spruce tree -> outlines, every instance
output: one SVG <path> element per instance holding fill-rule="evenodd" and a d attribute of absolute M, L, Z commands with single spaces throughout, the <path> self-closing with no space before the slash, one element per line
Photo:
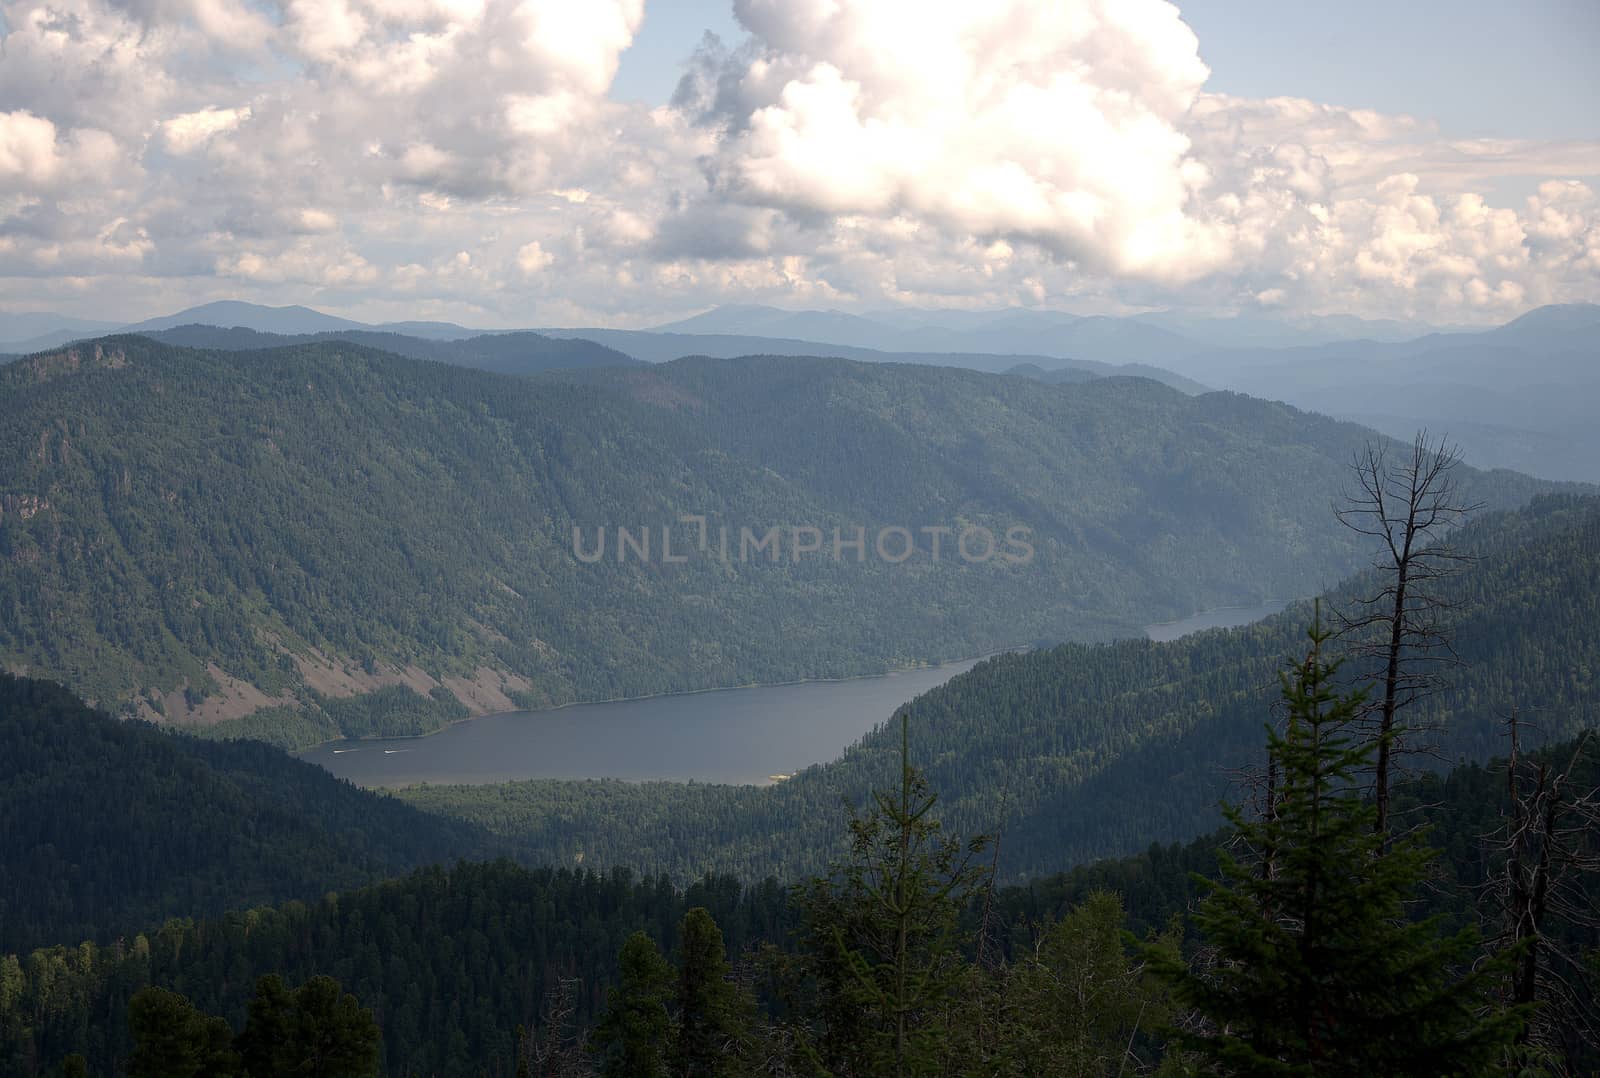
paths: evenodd
<path fill-rule="evenodd" d="M 183 995 L 151 985 L 133 994 L 129 1004 L 129 1025 L 135 1046 L 126 1066 L 130 1078 L 230 1078 L 238 1072 L 238 1058 L 232 1048 L 232 1030 L 224 1019 L 203 1014 Z"/>
<path fill-rule="evenodd" d="M 1355 735 L 1364 692 L 1340 692 L 1333 683 L 1337 668 L 1322 653 L 1330 634 L 1314 623 L 1306 660 L 1281 679 L 1288 716 L 1283 734 L 1268 730 L 1269 769 L 1276 786 L 1261 817 L 1248 819 L 1236 806 L 1225 809 L 1236 840 L 1220 857 L 1223 876 L 1202 903 L 1195 924 L 1216 958 L 1209 969 L 1195 970 L 1168 951 L 1150 949 L 1148 960 L 1172 984 L 1176 998 L 1199 1014 L 1202 1027 L 1179 1036 L 1180 1045 L 1220 1072 L 1235 1074 L 1437 1076 L 1497 1071 L 1524 1018 L 1520 1010 L 1496 1010 L 1491 999 L 1499 970 L 1470 964 L 1476 948 L 1471 930 L 1444 936 L 1436 919 L 1413 921 L 1406 914 L 1434 855 L 1413 836 L 1397 839 L 1389 849 L 1374 825 L 1376 808 L 1363 797 L 1357 776 L 1370 771 L 1375 745 Z"/>
<path fill-rule="evenodd" d="M 902 713 L 900 767 L 896 786 L 874 793 L 871 811 L 850 820 L 851 857 L 828 876 L 812 880 L 800 893 L 810 972 L 817 982 L 817 1023 L 821 1030 L 818 1062 L 835 1072 L 901 1076 L 939 1072 L 951 1048 L 950 1012 L 968 968 L 962 954 L 961 911 L 989 877 L 988 868 L 975 860 L 988 841 L 982 837 L 965 844 L 944 834 L 932 812 L 938 800 L 924 775 L 910 764 L 906 713 Z"/>
<path fill-rule="evenodd" d="M 343 992 L 338 981 L 326 976 L 313 977 L 291 993 L 277 974 L 260 977 L 249 1009 L 246 1027 L 236 1042 L 246 1076 L 264 1078 L 285 1074 L 307 1075 L 311 1078 L 362 1078 L 378 1073 L 379 1031 L 372 1012 L 362 1007 L 354 995 Z"/>
<path fill-rule="evenodd" d="M 672 1051 L 673 1027 L 668 1008 L 674 982 L 672 969 L 653 940 L 641 930 L 629 937 L 619 953 L 619 976 L 617 985 L 609 990 L 606 1011 L 592 1033 L 591 1046 L 602 1075 L 618 1078 L 667 1078 Z"/>
<path fill-rule="evenodd" d="M 705 907 L 694 907 L 684 917 L 679 926 L 678 1023 L 673 1072 L 683 1076 L 713 1076 L 734 1073 L 742 1043 L 749 1038 L 751 1011 L 732 979 L 721 930 Z"/>

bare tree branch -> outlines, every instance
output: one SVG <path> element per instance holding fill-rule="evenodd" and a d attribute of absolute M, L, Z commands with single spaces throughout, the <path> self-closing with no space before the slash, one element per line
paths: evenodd
<path fill-rule="evenodd" d="M 1401 459 L 1391 460 L 1383 444 L 1370 443 L 1351 461 L 1355 484 L 1335 510 L 1338 519 L 1355 533 L 1380 540 L 1378 568 L 1383 583 L 1380 590 L 1358 601 L 1356 612 L 1338 613 L 1339 635 L 1352 655 L 1377 667 L 1382 689 L 1369 706 L 1376 748 L 1373 782 L 1377 830 L 1387 835 L 1390 829 L 1390 796 L 1396 755 L 1410 750 L 1398 713 L 1443 688 L 1442 670 L 1458 661 L 1450 642 L 1450 603 L 1432 586 L 1457 571 L 1469 557 L 1447 545 L 1448 532 L 1481 506 L 1460 499 L 1453 473 L 1460 451 L 1443 437 L 1435 443 L 1424 429 Z"/>

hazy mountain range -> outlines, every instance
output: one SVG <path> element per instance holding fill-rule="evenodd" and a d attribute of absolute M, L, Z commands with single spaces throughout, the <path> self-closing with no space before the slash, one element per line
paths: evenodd
<path fill-rule="evenodd" d="M 302 307 L 268 307 L 226 300 L 118 328 L 211 348 L 234 350 L 339 338 L 411 356 L 516 373 L 628 361 L 663 362 L 684 356 L 825 355 L 871 362 L 906 362 L 1005 372 L 1056 382 L 1117 375 L 1148 377 L 1189 393 L 1226 388 L 1359 422 L 1402 439 L 1424 426 L 1452 436 L 1475 466 L 1511 468 L 1554 479 L 1600 480 L 1600 429 L 1590 422 L 1593 401 L 1600 400 L 1600 304 L 1541 307 L 1495 329 L 1438 329 L 1415 323 L 1338 318 L 1207 317 L 1167 312 L 1113 318 L 1024 309 L 1001 311 L 795 311 L 748 305 L 723 307 L 645 331 L 593 327 L 481 331 L 446 322 L 359 323 Z M 0 349 L 23 355 L 107 331 L 112 325 L 39 313 L 0 314 Z M 219 327 L 232 333 L 207 333 L 199 327 Z M 554 340 L 593 342 L 557 347 Z"/>

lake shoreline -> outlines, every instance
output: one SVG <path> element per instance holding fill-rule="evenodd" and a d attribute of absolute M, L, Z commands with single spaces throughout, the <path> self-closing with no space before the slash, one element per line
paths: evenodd
<path fill-rule="evenodd" d="M 869 673 L 748 683 L 567 702 L 539 708 L 516 707 L 460 717 L 422 733 L 327 738 L 296 752 L 297 757 L 367 788 L 399 789 L 424 784 L 482 784 L 535 779 L 610 779 L 761 785 L 798 767 L 826 760 L 892 716 L 902 705 L 999 655 L 1033 650 L 1037 644 L 1019 644 L 968 657 L 893 665 Z M 1294 601 L 1273 599 L 1208 608 L 1183 618 L 1130 628 L 1119 639 L 1168 643 L 1198 632 L 1249 625 L 1279 613 Z M 684 758 L 682 742 L 709 737 L 707 757 Z M 799 734 L 786 716 L 815 733 Z"/>
<path fill-rule="evenodd" d="M 977 655 L 892 667 L 881 672 L 830 677 L 803 678 L 780 682 L 755 682 L 743 684 L 671 691 L 592 700 L 577 700 L 541 708 L 519 708 L 486 712 L 448 721 L 437 728 L 420 734 L 376 735 L 357 737 L 332 737 L 295 750 L 290 754 L 300 758 L 330 745 L 343 742 L 355 744 L 430 738 L 456 727 L 486 719 L 516 715 L 546 715 L 581 707 L 685 698 L 703 695 L 821 684 L 843 684 L 892 676 L 970 662 L 976 664 L 1000 655 L 1032 650 L 1033 645 L 1016 645 Z"/>

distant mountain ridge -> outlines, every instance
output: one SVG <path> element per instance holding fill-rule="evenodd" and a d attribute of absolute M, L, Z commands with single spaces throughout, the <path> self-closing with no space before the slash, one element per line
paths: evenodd
<path fill-rule="evenodd" d="M 1424 425 L 1459 440 L 1468 461 L 1482 467 L 1506 467 L 1554 479 L 1600 481 L 1600 429 L 1592 422 L 1593 404 L 1600 399 L 1600 304 L 1571 304 L 1537 309 L 1502 326 L 1476 333 L 1435 333 L 1405 342 L 1349 341 L 1291 349 L 1216 350 L 1187 357 L 1178 367 L 1204 381 L 1370 425 L 1397 437 Z"/>
<path fill-rule="evenodd" d="M 301 305 L 273 306 L 226 299 L 188 308 L 177 312 L 130 323 L 81 319 L 44 312 L 16 314 L 0 313 L 0 353 L 31 354 L 71 342 L 113 332 L 147 333 L 197 325 L 291 336 L 346 331 L 382 331 L 433 340 L 458 340 L 484 333 L 446 322 L 410 321 L 374 325 L 329 314 Z"/>
<path fill-rule="evenodd" d="M 1146 379 L 1106 378 L 1059 386 L 947 367 L 762 356 L 556 371 L 523 379 L 409 359 L 338 340 L 249 352 L 195 351 L 128 334 L 0 366 L 0 611 L 0 668 L 59 678 L 104 707 L 305 744 L 344 734 L 420 733 L 460 714 L 801 678 L 872 673 L 912 662 L 964 657 L 1042 640 L 1107 638 L 1209 606 L 1294 593 L 1364 562 L 1364 549 L 1325 513 L 1368 431 L 1232 394 L 1185 395 Z M 933 559 L 926 536 L 915 565 L 874 558 L 693 559 L 680 565 L 623 557 L 616 528 L 662 527 L 690 513 L 738 529 L 949 529 L 945 558 Z M 954 557 L 954 532 L 981 525 L 996 537 L 1025 526 L 1037 556 L 1025 564 Z M 1474 497 L 1514 505 L 1549 485 L 1506 474 L 1467 473 Z M 602 527 L 612 549 L 593 565 L 577 560 L 575 529 L 590 543 Z M 673 545 L 693 543 L 682 524 Z"/>
<path fill-rule="evenodd" d="M 1076 357 L 1113 362 L 1146 362 L 1161 365 L 1173 357 L 1220 347 L 1293 347 L 1356 338 L 1402 341 L 1441 331 L 1427 323 L 1328 316 L 1206 316 L 1177 312 L 1150 312 L 1123 316 L 1079 315 L 1050 310 L 1016 308 L 988 311 L 880 310 L 854 314 L 832 310 L 791 310 L 759 305 L 724 305 L 691 317 L 652 327 L 656 332 L 775 336 L 890 351 L 1018 352 L 1061 358 Z"/>
<path fill-rule="evenodd" d="M 579 338 L 554 338 L 531 332 L 508 332 L 460 338 L 434 339 L 374 330 L 345 330 L 293 335 L 267 333 L 240 327 L 222 329 L 213 326 L 189 324 L 141 334 L 166 343 L 191 348 L 240 351 L 301 346 L 342 341 L 416 359 L 430 360 L 505 374 L 524 375 L 553 370 L 636 365 L 642 361 L 590 340 Z"/>
<path fill-rule="evenodd" d="M 70 317 L 47 312 L 0 312 L 0 351 L 27 350 L 15 347 L 18 343 L 49 339 L 50 343 L 38 345 L 41 348 L 63 343 L 73 335 L 111 332 L 119 327 L 119 323 Z"/>
<path fill-rule="evenodd" d="M 579 328 L 479 332 L 441 321 L 369 326 L 301 307 L 271 308 L 228 300 L 137 324 L 141 332 L 166 332 L 193 323 L 302 336 L 332 333 L 399 334 L 367 342 L 404 354 L 460 362 L 498 370 L 520 369 L 500 350 L 481 342 L 514 331 L 567 340 L 583 339 L 650 363 L 700 354 L 723 358 L 754 354 L 841 357 L 867 362 L 911 362 L 997 372 L 1034 367 L 1048 380 L 1075 381 L 1072 371 L 1151 378 L 1192 394 L 1210 387 L 1236 390 L 1361 423 L 1403 439 L 1424 426 L 1453 435 L 1475 466 L 1510 468 L 1558 480 L 1600 481 L 1600 431 L 1588 419 L 1588 404 L 1600 391 L 1600 304 L 1572 303 L 1537 308 L 1501 326 L 1480 329 L 1334 316 L 1205 316 L 1181 312 L 1154 312 L 1123 317 L 1087 316 L 1023 308 L 995 311 L 795 311 L 759 305 L 729 305 L 650 330 Z M 31 340 L 0 343 L 0 350 L 23 353 L 56 347 L 85 333 L 64 329 Z M 531 349 L 524 370 L 554 367 L 547 350 Z M 481 341 L 471 349 L 441 350 L 419 342 Z M 14 324 L 38 327 L 47 316 L 30 313 Z M 210 342 L 215 347 L 242 347 L 235 336 Z"/>
<path fill-rule="evenodd" d="M 1032 354 L 1001 354 L 995 348 L 952 349 L 948 333 L 931 333 L 926 350 L 893 353 L 823 340 L 748 334 L 672 333 L 604 329 L 474 330 L 443 322 L 405 322 L 371 325 L 333 316 L 303 306 L 269 307 L 238 301 L 220 301 L 121 327 L 121 331 L 149 334 L 172 343 L 230 350 L 309 343 L 338 336 L 399 354 L 495 370 L 527 372 L 545 367 L 590 365 L 599 355 L 566 364 L 549 363 L 551 348 L 522 349 L 529 362 L 514 360 L 515 344 L 496 346 L 488 339 L 501 336 L 591 341 L 644 362 L 664 362 L 696 354 L 724 358 L 746 355 L 836 356 L 868 362 L 907 362 L 954 366 L 999 372 L 1027 362 L 1051 370 L 1071 368 L 1105 376 L 1149 377 L 1189 393 L 1203 392 L 1203 385 L 1158 367 L 1135 363 L 1108 363 Z M 40 337 L 0 345 L 0 349 L 23 355 L 43 351 L 94 335 L 66 329 Z M 469 347 L 440 347 L 472 339 L 479 343 Z M 277 339 L 261 339 L 251 334 L 265 334 Z M 223 332 L 205 334 L 207 327 Z"/>
<path fill-rule="evenodd" d="M 1206 392 L 1207 386 L 1171 371 L 1141 363 L 1112 363 L 1033 354 L 1002 354 L 991 351 L 961 351 L 948 348 L 913 352 L 890 352 L 864 347 L 792 338 L 710 333 L 677 333 L 597 328 L 545 329 L 538 331 L 547 336 L 593 340 L 648 362 L 659 363 L 692 356 L 727 359 L 748 355 L 837 358 L 870 363 L 898 363 L 962 368 L 989 373 L 1002 373 L 1024 364 L 1050 370 L 1077 370 L 1099 377 L 1127 376 L 1149 378 L 1189 394 Z"/>
<path fill-rule="evenodd" d="M 656 327 L 654 332 L 773 337 L 804 340 L 835 346 L 904 353 L 975 353 L 1066 359 L 1082 357 L 1105 363 L 1159 363 L 1159 358 L 1198 348 L 1198 344 L 1161 327 L 1132 320 L 1019 309 L 960 319 L 941 319 L 942 324 L 920 324 L 828 311 L 785 311 L 774 307 L 720 307 L 698 316 Z"/>
<path fill-rule="evenodd" d="M 122 331 L 138 333 L 168 329 L 187 324 L 213 325 L 222 328 L 245 328 L 263 332 L 290 334 L 326 332 L 372 328 L 363 323 L 327 314 L 299 305 L 273 307 L 239 301 L 228 300 L 208 303 L 166 316 L 157 317 L 123 326 Z"/>

